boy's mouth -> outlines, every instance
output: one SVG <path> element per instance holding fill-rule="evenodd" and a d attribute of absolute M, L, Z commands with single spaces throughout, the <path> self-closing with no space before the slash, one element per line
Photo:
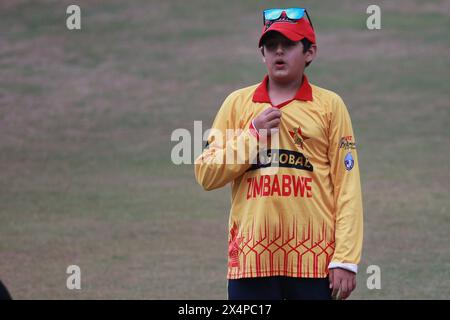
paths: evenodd
<path fill-rule="evenodd" d="M 275 62 L 275 66 L 278 68 L 280 68 L 285 66 L 285 64 L 284 60 L 280 59 L 277 59 Z"/>

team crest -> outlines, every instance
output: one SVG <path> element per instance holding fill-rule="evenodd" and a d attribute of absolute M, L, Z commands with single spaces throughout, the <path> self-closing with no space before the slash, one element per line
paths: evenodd
<path fill-rule="evenodd" d="M 300 125 L 298 128 L 294 128 L 293 131 L 289 131 L 289 133 L 293 139 L 295 144 L 299 146 L 301 149 L 305 149 L 303 148 L 305 140 L 311 139 L 308 137 L 306 137 L 302 132 Z"/>
<path fill-rule="evenodd" d="M 352 155 L 351 152 L 348 152 L 346 156 L 345 155 L 344 163 L 346 170 L 349 171 L 353 168 L 354 164 L 354 160 Z"/>

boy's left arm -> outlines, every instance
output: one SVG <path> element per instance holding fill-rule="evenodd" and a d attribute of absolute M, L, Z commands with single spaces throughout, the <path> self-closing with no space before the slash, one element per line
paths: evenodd
<path fill-rule="evenodd" d="M 331 110 L 331 115 L 329 131 L 329 147 L 328 156 L 330 164 L 330 172 L 334 190 L 335 218 L 335 251 L 329 267 L 330 271 L 330 286 L 335 294 L 340 289 L 342 298 L 348 297 L 355 286 L 355 276 L 357 272 L 357 266 L 361 257 L 363 234 L 363 214 L 359 167 L 355 139 L 349 114 L 347 109 L 341 98 L 337 96 Z"/>

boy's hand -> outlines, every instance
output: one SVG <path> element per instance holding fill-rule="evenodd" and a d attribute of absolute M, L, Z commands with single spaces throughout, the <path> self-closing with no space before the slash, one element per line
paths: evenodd
<path fill-rule="evenodd" d="M 256 130 L 266 129 L 267 130 L 267 134 L 270 135 L 273 128 L 274 129 L 278 129 L 278 128 L 280 124 L 281 112 L 278 108 L 270 107 L 269 107 L 260 114 L 253 120 L 254 126 Z"/>
<path fill-rule="evenodd" d="M 337 298 L 338 291 L 340 291 L 339 299 L 345 300 L 350 296 L 351 292 L 355 289 L 356 285 L 356 274 L 350 271 L 344 269 L 338 268 L 334 268 L 329 270 L 329 275 L 330 289 L 332 289 L 332 298 L 335 299 Z"/>

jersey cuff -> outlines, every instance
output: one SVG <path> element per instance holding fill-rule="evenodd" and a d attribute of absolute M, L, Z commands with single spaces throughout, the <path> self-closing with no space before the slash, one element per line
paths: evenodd
<path fill-rule="evenodd" d="M 249 129 L 250 133 L 258 139 L 259 139 L 259 134 L 257 129 L 255 128 L 254 123 L 254 119 L 253 119 L 250 124 Z"/>
<path fill-rule="evenodd" d="M 328 269 L 341 268 L 352 272 L 356 274 L 357 272 L 358 267 L 357 264 L 348 263 L 332 262 L 331 262 L 328 267 Z"/>

